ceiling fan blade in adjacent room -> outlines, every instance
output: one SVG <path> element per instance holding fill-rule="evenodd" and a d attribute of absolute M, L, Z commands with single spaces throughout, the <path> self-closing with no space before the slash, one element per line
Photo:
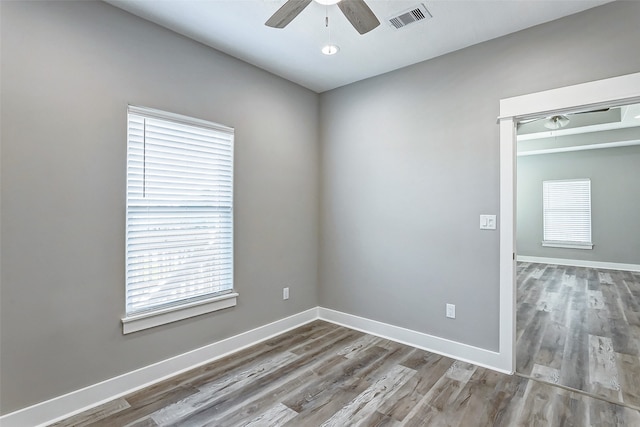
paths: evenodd
<path fill-rule="evenodd" d="M 345 16 L 360 34 L 364 34 L 376 28 L 380 23 L 375 15 L 363 0 L 342 0 L 337 4 L 338 6 Z"/>
<path fill-rule="evenodd" d="M 517 127 L 531 123 L 536 122 L 540 120 L 543 120 L 543 118 L 535 118 L 531 119 L 519 120 L 517 123 Z"/>
<path fill-rule="evenodd" d="M 581 114 L 600 113 L 604 112 L 607 112 L 611 109 L 609 108 L 604 108 L 600 109 L 587 111 L 579 111 L 571 113 L 567 113 L 570 114 L 574 115 Z"/>
<path fill-rule="evenodd" d="M 310 4 L 312 0 L 289 0 L 266 21 L 265 25 L 274 28 L 283 28 L 286 26 L 300 13 Z"/>

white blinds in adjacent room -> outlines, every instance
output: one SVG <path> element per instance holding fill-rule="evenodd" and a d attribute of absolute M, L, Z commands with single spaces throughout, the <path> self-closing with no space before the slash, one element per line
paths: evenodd
<path fill-rule="evenodd" d="M 129 106 L 128 114 L 126 237 L 126 311 L 128 315 L 157 310 L 231 292 L 233 288 L 233 129 L 200 120 L 149 109 Z"/>
<path fill-rule="evenodd" d="M 544 246 L 554 246 L 587 249 L 592 249 L 591 222 L 591 195 L 589 179 L 577 179 L 573 180 L 543 181 L 543 232 Z"/>

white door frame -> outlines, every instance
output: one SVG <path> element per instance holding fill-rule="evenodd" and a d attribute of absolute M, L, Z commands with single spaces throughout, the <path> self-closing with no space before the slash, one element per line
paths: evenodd
<path fill-rule="evenodd" d="M 498 119 L 500 130 L 500 286 L 499 340 L 500 369 L 511 373 L 515 371 L 516 271 L 516 149 L 516 124 L 519 120 L 549 115 L 553 113 L 564 113 L 640 102 L 640 72 L 632 74 L 519 96 L 500 100 L 500 115 Z"/>

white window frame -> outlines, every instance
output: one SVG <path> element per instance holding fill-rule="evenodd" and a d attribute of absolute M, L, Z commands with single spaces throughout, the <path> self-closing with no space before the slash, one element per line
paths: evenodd
<path fill-rule="evenodd" d="M 578 249 L 588 250 L 593 249 L 592 236 L 591 191 L 591 179 L 566 179 L 564 180 L 543 180 L 543 239 L 542 246 L 547 247 Z M 570 229 L 568 230 L 557 224 L 560 222 Z M 556 207 L 563 204 L 562 212 Z"/>
<path fill-rule="evenodd" d="M 224 137 L 229 145 L 231 185 L 231 200 L 230 204 L 231 216 L 230 222 L 231 236 L 230 242 L 231 288 L 228 289 L 228 280 L 224 290 L 194 297 L 179 298 L 155 307 L 131 309 L 129 276 L 127 272 L 127 282 L 125 290 L 126 306 L 126 315 L 121 319 L 123 326 L 123 333 L 126 334 L 172 322 L 235 306 L 237 302 L 238 293 L 234 291 L 233 272 L 233 151 L 234 129 L 229 127 L 210 122 L 181 115 L 143 107 L 130 106 L 127 111 L 127 199 L 127 244 L 125 264 L 128 268 L 130 263 L 129 250 L 129 233 L 132 229 L 130 225 L 130 212 L 138 206 L 142 197 L 138 191 L 138 197 L 130 184 L 130 178 L 134 173 L 129 165 L 134 155 L 131 147 L 135 145 L 130 130 L 134 119 L 142 117 L 148 120 L 159 120 L 168 125 L 188 126 L 202 131 L 211 132 Z M 178 199 L 175 203 L 171 199 L 170 206 L 180 209 L 189 209 L 188 205 Z M 146 130 L 147 122 L 145 122 L 145 141 L 147 141 Z M 155 206 L 152 200 L 149 206 Z M 142 172 L 145 177 L 147 172 Z M 181 198 L 182 194 L 176 196 Z"/>

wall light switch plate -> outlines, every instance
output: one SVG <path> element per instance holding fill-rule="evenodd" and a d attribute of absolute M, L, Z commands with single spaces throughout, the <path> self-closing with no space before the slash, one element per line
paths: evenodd
<path fill-rule="evenodd" d="M 487 215 L 484 214 L 480 215 L 480 229 L 487 230 L 495 230 L 496 228 L 496 215 Z"/>

